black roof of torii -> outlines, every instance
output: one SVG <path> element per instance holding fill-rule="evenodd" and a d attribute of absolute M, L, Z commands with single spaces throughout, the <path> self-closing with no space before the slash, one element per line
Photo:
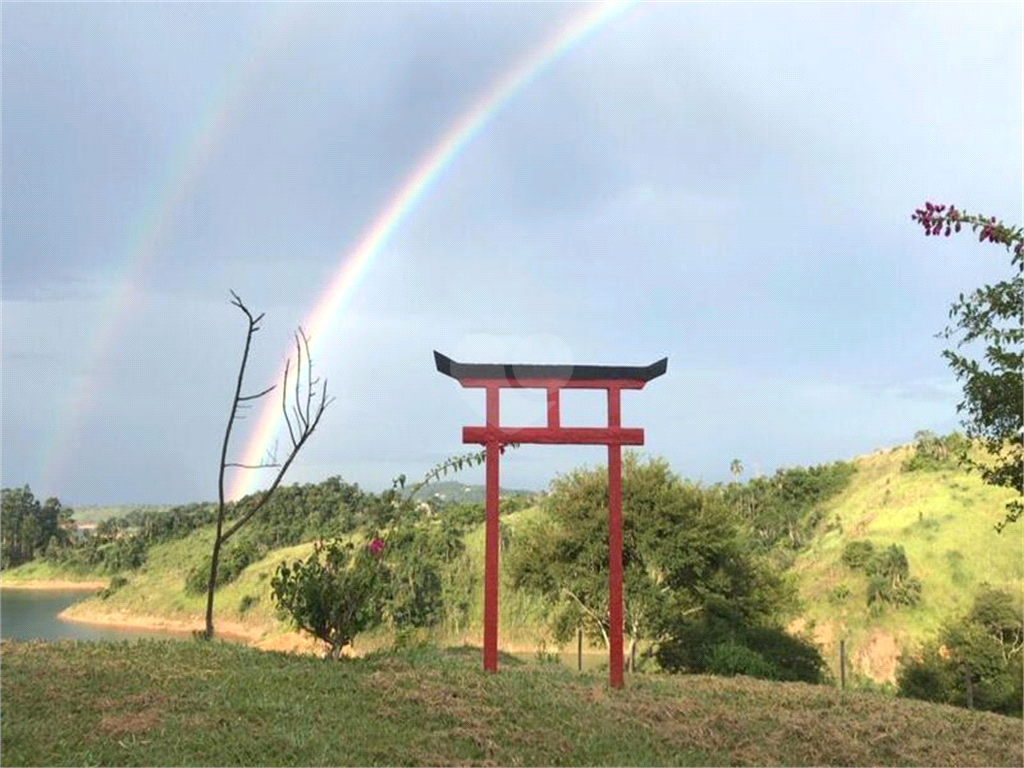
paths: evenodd
<path fill-rule="evenodd" d="M 667 356 L 647 366 L 625 366 L 550 364 L 513 364 L 459 363 L 435 350 L 434 355 L 437 371 L 458 380 L 504 380 L 508 381 L 549 380 L 588 381 L 613 380 L 649 381 L 664 374 L 667 369 Z"/>

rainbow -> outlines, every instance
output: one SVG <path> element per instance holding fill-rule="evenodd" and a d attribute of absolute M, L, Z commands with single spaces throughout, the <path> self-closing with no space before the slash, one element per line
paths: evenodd
<path fill-rule="evenodd" d="M 477 136 L 520 92 L 534 81 L 547 69 L 636 4 L 635 0 L 612 0 L 588 6 L 573 16 L 552 35 L 494 81 L 451 126 L 420 160 L 404 180 L 397 191 L 362 233 L 353 249 L 342 257 L 340 267 L 302 326 L 312 343 L 321 339 L 330 321 L 353 291 L 373 261 L 407 217 L 422 201 L 444 172 Z M 264 461 L 275 437 L 283 427 L 283 417 L 279 401 L 273 397 L 263 402 L 239 463 L 252 466 Z M 235 500 L 255 491 L 258 478 L 254 472 L 236 471 L 227 497 Z"/>
<path fill-rule="evenodd" d="M 108 283 L 112 286 L 103 300 L 94 332 L 83 346 L 77 373 L 69 378 L 69 387 L 51 413 L 41 458 L 41 488 L 56 494 L 55 486 L 66 473 L 75 438 L 84 430 L 87 414 L 94 412 L 97 399 L 104 389 L 102 379 L 111 366 L 111 358 L 131 324 L 130 320 L 142 301 L 148 272 L 174 228 L 181 211 L 201 181 L 204 170 L 231 132 L 242 106 L 246 104 L 255 85 L 290 35 L 299 17 L 294 9 L 300 4 L 286 3 L 255 30 L 246 49 L 201 111 L 202 116 L 179 144 L 170 161 L 157 176 L 146 205 L 128 234 L 121 261 Z"/>

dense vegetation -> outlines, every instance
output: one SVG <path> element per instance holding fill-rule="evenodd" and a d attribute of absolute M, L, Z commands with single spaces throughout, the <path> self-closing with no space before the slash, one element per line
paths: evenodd
<path fill-rule="evenodd" d="M 770 476 L 708 488 L 681 479 L 661 459 L 643 460 L 627 453 L 624 462 L 626 632 L 631 642 L 627 658 L 641 670 L 745 675 L 780 680 L 831 680 L 812 624 L 796 635 L 790 620 L 821 603 L 797 603 L 795 569 L 811 558 L 826 562 L 834 556 L 841 582 L 825 594 L 834 611 L 853 588 L 867 622 L 889 627 L 887 616 L 913 622 L 935 615 L 952 625 L 947 598 L 929 589 L 935 577 L 930 561 L 922 561 L 918 538 L 932 540 L 944 524 L 933 512 L 913 511 L 915 522 L 881 537 L 848 514 L 850 481 L 865 461 L 781 470 Z M 369 494 L 334 477 L 318 484 L 285 486 L 261 516 L 224 551 L 218 589 L 228 588 L 224 612 L 262 622 L 272 621 L 275 601 L 283 616 L 339 649 L 359 634 L 382 624 L 384 636 L 401 644 L 429 635 L 440 639 L 473 637 L 479 628 L 483 505 L 427 495 L 402 493 L 400 485 L 385 494 Z M 556 479 L 544 497 L 510 496 L 502 499 L 503 624 L 529 644 L 549 639 L 563 645 L 580 627 L 594 643 L 607 642 L 606 472 L 601 467 L 578 470 Z M 205 587 L 211 506 L 198 504 L 158 513 L 146 509 L 105 524 L 76 544 L 49 547 L 48 557 L 87 572 L 114 576 L 104 595 L 117 610 L 137 611 L 140 604 L 111 597 L 175 590 L 163 610 L 186 616 Z M 947 485 L 958 475 L 950 448 L 963 438 L 920 435 L 915 445 L 894 455 L 877 506 L 903 487 L 890 481 Z M 912 683 L 913 673 L 900 673 L 906 693 L 964 706 L 965 696 Z M 349 605 L 356 620 L 345 627 L 296 605 L 316 606 Z M 1013 711 L 1013 696 L 988 696 L 981 671 L 973 706 Z M 358 562 L 381 566 L 373 591 L 360 593 L 351 568 Z M 1012 675 L 1016 649 L 1009 645 L 1001 674 Z M 949 647 L 946 636 L 933 629 L 934 647 Z M 367 543 L 381 542 L 374 558 L 367 557 Z M 146 575 L 151 556 L 160 558 L 153 575 Z"/>
<path fill-rule="evenodd" d="M 778 679 L 821 680 L 824 662 L 812 645 L 797 638 L 788 638 L 793 647 L 778 655 L 785 620 L 795 612 L 794 595 L 774 563 L 749 546 L 754 532 L 738 517 L 722 489 L 701 487 L 681 480 L 663 460 L 642 461 L 628 453 L 623 464 L 624 546 L 624 613 L 632 660 L 639 641 L 650 640 L 662 669 L 692 672 L 717 671 Z M 607 643 L 607 472 L 599 468 L 577 471 L 556 479 L 544 504 L 546 517 L 514 540 L 509 555 L 513 585 L 545 595 L 552 606 L 550 619 L 556 638 L 565 641 L 579 628 Z M 805 478 L 825 476 L 800 472 L 799 482 L 791 484 L 786 472 L 778 474 L 780 487 L 810 487 Z M 772 504 L 758 488 L 749 497 L 764 510 Z M 805 494 L 818 499 L 820 488 Z M 777 486 L 766 486 L 774 497 Z"/>
<path fill-rule="evenodd" d="M 169 642 L 32 644 L 4 642 L 0 700 L 0 747 L 5 765 L 925 765 L 1022 765 L 1020 720 L 926 703 L 801 684 L 703 676 L 632 678 L 624 690 L 609 692 L 603 674 L 579 674 L 561 666 L 502 657 L 498 674 L 485 674 L 479 668 L 479 649 L 438 650 L 418 647 L 329 664 L 314 658 L 262 652 L 224 643 Z"/>
<path fill-rule="evenodd" d="M 1022 664 L 1022 647 L 1024 643 L 1024 620 L 1020 597 L 987 586 L 977 594 L 970 610 L 964 615 L 947 622 L 938 635 L 903 665 L 899 675 L 900 695 L 925 700 L 979 708 L 1020 717 L 1024 708 L 1024 668 Z"/>
<path fill-rule="evenodd" d="M 71 509 L 62 506 L 57 498 L 49 498 L 41 505 L 27 485 L 22 488 L 5 488 L 0 491 L 0 568 L 9 568 L 29 561 L 42 554 L 67 545 L 72 537 Z"/>

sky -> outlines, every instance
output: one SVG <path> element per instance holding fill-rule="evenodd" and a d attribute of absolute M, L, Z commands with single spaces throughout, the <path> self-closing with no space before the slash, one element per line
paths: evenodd
<path fill-rule="evenodd" d="M 1020 3 L 651 3 L 611 7 L 572 3 L 126 3 L 3 3 L 2 21 L 2 446 L 0 481 L 71 505 L 177 503 L 216 499 L 220 449 L 247 326 L 229 291 L 265 317 L 253 340 L 245 391 L 255 392 L 277 381 L 297 326 L 311 330 L 315 370 L 335 398 L 284 482 L 313 482 L 335 475 L 375 492 L 466 450 L 460 429 L 484 421 L 483 396 L 434 370 L 433 349 L 465 362 L 645 365 L 667 355 L 668 371 L 641 391 L 623 393 L 623 425 L 645 428 L 645 453 L 666 458 L 679 475 L 704 483 L 728 481 L 731 460 L 740 459 L 747 475 L 844 459 L 957 427 L 961 389 L 941 357 L 948 308 L 958 294 L 1009 275 L 1006 253 L 969 235 L 927 239 L 909 216 L 927 199 L 1022 223 L 1024 8 Z M 558 474 L 606 461 L 601 446 L 523 446 L 502 458 L 501 485 L 542 490 Z M 256 403 L 235 426 L 229 457 L 265 456 L 275 425 L 280 459 L 288 438 Z M 501 421 L 521 427 L 544 423 L 542 392 L 505 391 Z M 603 424 L 602 392 L 564 394 L 563 424 Z M 272 477 L 266 470 L 229 476 L 231 494 L 264 487 Z M 476 468 L 459 475 L 468 484 L 484 480 Z"/>

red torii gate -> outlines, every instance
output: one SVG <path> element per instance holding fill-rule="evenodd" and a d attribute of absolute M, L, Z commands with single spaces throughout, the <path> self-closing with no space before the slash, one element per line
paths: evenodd
<path fill-rule="evenodd" d="M 458 380 L 464 388 L 482 388 L 486 390 L 486 426 L 467 426 L 463 428 L 463 442 L 486 446 L 486 533 L 483 666 L 486 671 L 497 672 L 498 564 L 499 522 L 498 518 L 499 456 L 502 446 L 512 443 L 608 445 L 609 505 L 609 681 L 612 688 L 621 688 L 623 684 L 622 548 L 621 490 L 621 445 L 644 445 L 644 429 L 621 427 L 620 392 L 624 389 L 642 389 L 647 382 L 666 373 L 667 357 L 645 367 L 551 365 L 467 364 L 454 361 L 434 350 L 437 371 Z M 547 427 L 502 427 L 499 418 L 499 391 L 503 388 L 534 388 L 547 390 Z M 606 427 L 561 427 L 559 393 L 564 389 L 603 389 L 607 391 L 608 423 Z"/>

